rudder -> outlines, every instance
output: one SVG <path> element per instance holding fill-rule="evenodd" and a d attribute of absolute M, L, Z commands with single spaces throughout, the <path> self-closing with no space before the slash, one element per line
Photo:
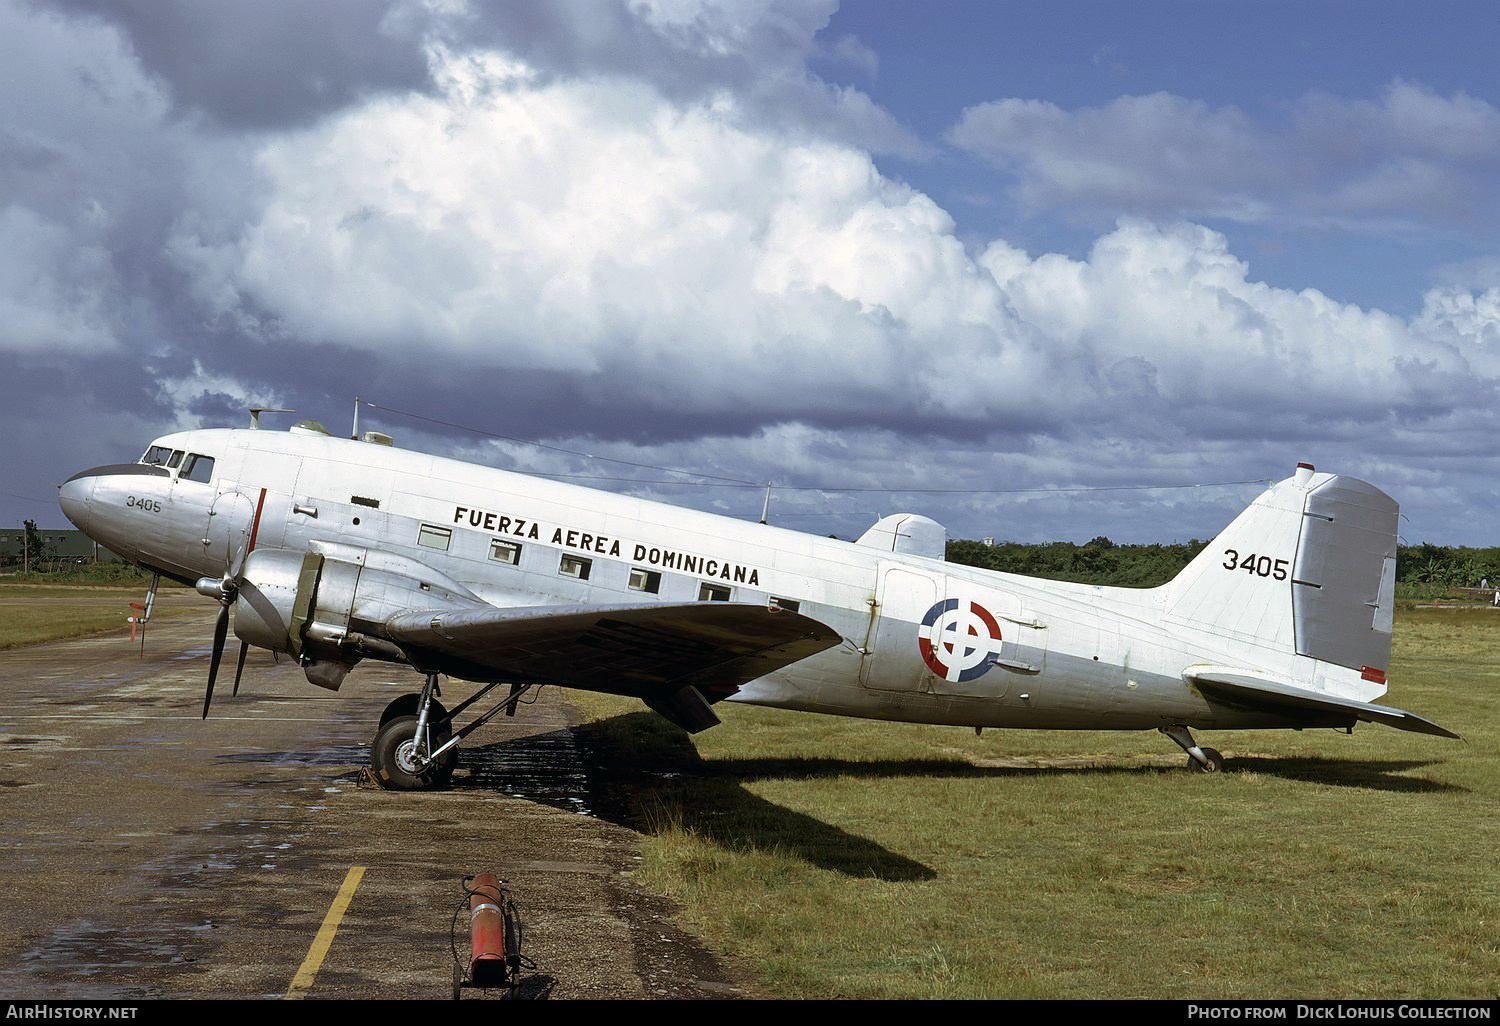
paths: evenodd
<path fill-rule="evenodd" d="M 1389 495 L 1361 480 L 1336 476 L 1308 492 L 1292 585 L 1296 653 L 1359 671 L 1363 679 L 1383 685 L 1390 657 L 1399 506 Z"/>

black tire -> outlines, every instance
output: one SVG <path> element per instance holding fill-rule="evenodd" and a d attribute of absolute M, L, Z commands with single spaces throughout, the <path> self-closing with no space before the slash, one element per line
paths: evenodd
<path fill-rule="evenodd" d="M 1202 773 L 1217 773 L 1222 771 L 1224 764 L 1224 757 L 1216 748 L 1200 748 L 1209 761 L 1209 765 L 1203 765 L 1189 755 L 1188 766 L 1191 771 Z"/>
<path fill-rule="evenodd" d="M 379 722 L 382 727 L 394 719 L 404 716 L 417 717 L 420 707 L 420 694 L 408 693 L 400 696 L 389 703 L 383 712 Z M 430 701 L 429 722 L 440 723 L 448 720 L 449 713 L 439 700 L 435 699 Z"/>
<path fill-rule="evenodd" d="M 411 757 L 415 743 L 417 719 L 414 715 L 392 719 L 381 727 L 371 745 L 370 765 L 377 779 L 384 788 L 395 790 L 429 790 L 444 786 L 449 782 L 457 762 L 457 748 L 451 749 L 436 763 L 419 768 L 413 763 Z M 431 735 L 431 743 L 436 747 L 447 741 L 451 734 L 445 730 L 434 730 Z"/>

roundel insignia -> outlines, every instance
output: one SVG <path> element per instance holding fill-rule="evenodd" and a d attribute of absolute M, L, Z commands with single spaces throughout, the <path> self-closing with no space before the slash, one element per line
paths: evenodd
<path fill-rule="evenodd" d="M 1002 639 L 1000 628 L 994 616 L 977 602 L 949 599 L 937 603 L 929 609 L 918 631 L 918 644 L 923 660 L 934 673 L 950 682 L 962 682 L 976 679 L 990 668 L 992 658 L 1000 655 Z"/>

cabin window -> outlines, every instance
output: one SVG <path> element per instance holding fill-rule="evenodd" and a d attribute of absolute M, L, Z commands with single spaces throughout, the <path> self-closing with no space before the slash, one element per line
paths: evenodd
<path fill-rule="evenodd" d="M 631 590 L 653 593 L 659 593 L 662 576 L 659 572 L 638 568 L 632 568 L 630 575 L 628 585 Z"/>
<path fill-rule="evenodd" d="M 196 454 L 187 456 L 183 463 L 179 476 L 197 482 L 207 483 L 211 480 L 215 463 L 213 458 Z"/>
<path fill-rule="evenodd" d="M 793 612 L 798 612 L 800 608 L 800 601 L 776 597 L 772 597 L 768 600 L 770 606 Z"/>
<path fill-rule="evenodd" d="M 698 601 L 728 601 L 732 590 L 728 587 L 709 583 L 701 583 L 698 597 Z"/>
<path fill-rule="evenodd" d="M 489 552 L 489 559 L 506 564 L 518 565 L 521 551 L 520 545 L 503 541 L 496 539 L 492 539 Z"/>
<path fill-rule="evenodd" d="M 561 557 L 558 574 L 586 581 L 589 577 L 591 566 L 591 560 L 581 557 L 566 554 Z"/>
<path fill-rule="evenodd" d="M 451 538 L 451 528 L 422 524 L 419 529 L 417 541 L 419 545 L 444 551 L 448 550 Z"/>
<path fill-rule="evenodd" d="M 165 465 L 173 451 L 168 447 L 157 445 L 151 445 L 141 459 L 141 463 L 148 465 L 157 466 Z"/>
<path fill-rule="evenodd" d="M 185 454 L 183 450 L 174 450 L 168 458 L 165 465 L 170 469 L 174 469 L 178 468 Z"/>

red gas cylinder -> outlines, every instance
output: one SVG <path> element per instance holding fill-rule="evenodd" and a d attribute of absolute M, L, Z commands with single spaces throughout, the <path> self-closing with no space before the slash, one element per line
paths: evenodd
<path fill-rule="evenodd" d="M 469 903 L 471 918 L 471 979 L 473 985 L 481 987 L 508 985 L 509 964 L 507 958 L 504 908 L 506 899 L 499 880 L 494 874 L 484 873 L 475 876 L 469 889 Z"/>

